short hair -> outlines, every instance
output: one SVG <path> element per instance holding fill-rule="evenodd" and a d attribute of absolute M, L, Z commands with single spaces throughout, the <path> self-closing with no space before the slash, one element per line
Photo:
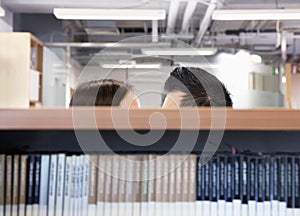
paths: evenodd
<path fill-rule="evenodd" d="M 180 106 L 232 106 L 232 101 L 229 93 L 222 82 L 219 81 L 216 77 L 211 74 L 200 68 L 188 67 L 176 67 L 171 73 L 168 79 L 166 80 L 164 88 L 167 93 L 174 91 L 180 91 L 186 94 L 185 95 L 182 100 Z"/>
<path fill-rule="evenodd" d="M 70 106 L 119 106 L 124 98 L 128 92 L 132 91 L 132 86 L 120 81 L 115 80 L 111 79 L 104 79 L 100 80 L 97 80 L 84 83 L 78 86 L 75 91 L 72 97 L 70 102 Z"/>

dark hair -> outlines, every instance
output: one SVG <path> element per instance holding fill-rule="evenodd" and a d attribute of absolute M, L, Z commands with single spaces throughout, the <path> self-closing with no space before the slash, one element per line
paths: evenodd
<path fill-rule="evenodd" d="M 216 77 L 211 74 L 200 68 L 186 67 L 176 67 L 171 73 L 165 84 L 165 91 L 168 93 L 172 91 L 180 91 L 186 93 L 180 105 L 183 106 L 232 106 L 232 101 L 230 97 L 230 94 L 225 87 Z"/>
<path fill-rule="evenodd" d="M 76 89 L 71 99 L 70 106 L 119 106 L 121 102 L 127 93 L 132 90 L 131 86 L 119 81 L 111 79 L 102 79 L 104 80 L 99 80 L 87 82 L 79 85 Z"/>

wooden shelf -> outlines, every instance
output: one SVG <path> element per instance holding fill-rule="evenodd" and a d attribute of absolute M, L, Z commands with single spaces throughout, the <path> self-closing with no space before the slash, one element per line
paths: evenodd
<path fill-rule="evenodd" d="M 180 129 L 191 130 L 208 130 L 212 128 L 211 125 L 212 119 L 218 123 L 213 129 L 220 130 L 224 129 L 224 114 L 226 111 L 226 119 L 225 130 L 300 130 L 300 110 L 282 109 L 262 109 L 240 110 L 218 108 L 213 112 L 208 108 L 200 108 L 198 109 L 186 108 L 179 110 L 143 109 L 138 109 L 129 111 L 117 108 L 112 109 L 108 108 L 88 108 L 62 109 L 43 109 L 0 109 L 0 130 L 47 130 L 51 129 L 60 130 L 71 130 L 74 128 L 72 114 L 75 114 L 80 124 L 76 123 L 78 129 L 93 129 L 97 128 L 107 130 L 118 129 L 155 129 L 159 130 L 163 129 L 176 130 Z M 192 124 L 199 115 L 201 120 L 196 124 Z M 128 116 L 131 124 L 131 128 L 126 123 Z M 152 125 L 148 124 L 150 118 Z M 95 118 L 90 115 L 95 113 Z M 162 116 L 166 119 L 162 122 Z M 213 113 L 215 118 L 210 117 Z M 89 117 L 93 121 L 88 121 Z"/>

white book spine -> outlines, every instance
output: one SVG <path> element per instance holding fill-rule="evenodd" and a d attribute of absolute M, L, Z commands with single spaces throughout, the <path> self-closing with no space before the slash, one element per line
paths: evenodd
<path fill-rule="evenodd" d="M 226 202 L 226 216 L 232 216 L 233 214 L 233 206 L 232 202 Z"/>
<path fill-rule="evenodd" d="M 32 211 L 32 216 L 38 216 L 39 214 L 39 205 L 37 204 L 33 204 L 32 209 L 33 213 Z"/>
<path fill-rule="evenodd" d="M 119 205 L 119 212 L 118 216 L 123 216 L 126 212 L 126 203 L 124 202 L 120 202 Z"/>
<path fill-rule="evenodd" d="M 111 205 L 111 216 L 118 216 L 118 208 L 119 206 L 117 202 L 112 202 Z"/>
<path fill-rule="evenodd" d="M 133 202 L 127 202 L 126 205 L 127 203 L 126 207 L 126 211 L 127 215 L 132 216 L 133 216 Z"/>
<path fill-rule="evenodd" d="M 80 167 L 79 169 L 80 163 L 80 156 L 76 156 L 75 174 L 74 180 L 73 191 L 74 189 L 73 206 L 73 214 L 71 215 L 76 216 L 80 215 L 78 213 L 78 205 L 79 199 L 78 201 L 79 191 L 79 178 L 80 172 L 79 174 Z"/>
<path fill-rule="evenodd" d="M 32 216 L 33 214 L 33 206 L 31 205 L 26 205 L 26 216 Z M 7 215 L 9 214 L 4 214 Z"/>
<path fill-rule="evenodd" d="M 294 211 L 293 215 L 295 216 L 299 216 L 300 214 L 300 209 L 299 208 L 295 208 Z"/>
<path fill-rule="evenodd" d="M 83 155 L 84 163 L 84 175 L 83 192 L 83 204 L 82 209 L 83 215 L 86 215 L 88 211 L 88 207 L 89 189 L 89 173 L 90 167 L 89 169 L 90 164 L 90 162 L 89 164 L 90 159 L 89 155 Z"/>
<path fill-rule="evenodd" d="M 71 190 L 72 172 L 72 156 L 67 156 L 66 159 L 65 175 L 64 190 L 64 205 L 63 210 L 64 214 L 62 215 L 67 216 L 71 216 L 70 213 L 70 202 Z"/>
<path fill-rule="evenodd" d="M 197 216 L 196 211 L 196 202 L 189 202 L 190 205 L 189 210 L 191 216 Z M 173 206 L 170 206 L 170 210 L 172 207 Z"/>
<path fill-rule="evenodd" d="M 149 212 L 148 207 L 148 203 L 146 202 L 141 202 L 141 216 L 148 216 L 148 210 Z"/>
<path fill-rule="evenodd" d="M 156 216 L 162 216 L 163 215 L 162 212 L 162 202 L 155 202 L 155 212 Z"/>
<path fill-rule="evenodd" d="M 50 172 L 49 183 L 49 187 L 48 192 L 49 190 L 48 197 L 48 216 L 55 216 L 55 207 L 56 189 L 56 184 L 57 166 L 57 155 L 51 155 L 50 166 Z M 26 213 L 27 211 L 27 206 L 26 208 Z M 28 216 L 27 213 L 26 216 Z"/>
<path fill-rule="evenodd" d="M 221 216 L 225 216 L 226 214 L 226 204 L 225 200 L 219 200 L 218 203 L 218 215 Z"/>
<path fill-rule="evenodd" d="M 96 216 L 96 214 L 97 206 L 93 204 L 89 204 L 88 207 L 88 216 Z"/>
<path fill-rule="evenodd" d="M 294 216 L 294 210 L 295 209 L 290 208 L 287 208 L 286 211 L 286 216 Z M 297 215 L 295 215 L 295 216 L 299 216 Z"/>
<path fill-rule="evenodd" d="M 271 202 L 269 201 L 265 201 L 264 204 L 264 216 L 271 216 L 271 211 L 272 213 L 271 208 Z"/>
<path fill-rule="evenodd" d="M 140 202 L 133 202 L 133 216 L 140 216 Z"/>
<path fill-rule="evenodd" d="M 272 216 L 279 216 L 279 213 L 278 215 L 279 211 L 279 202 L 276 200 L 272 200 L 271 205 Z"/>
<path fill-rule="evenodd" d="M 18 214 L 18 205 L 12 205 L 12 212 L 11 216 L 17 216 Z M 1 216 L 1 212 L 0 214 Z"/>
<path fill-rule="evenodd" d="M 39 214 L 37 215 L 42 216 L 46 216 L 47 214 L 47 206 L 39 206 Z"/>
<path fill-rule="evenodd" d="M 75 194 L 76 178 L 77 162 L 77 156 L 73 155 L 72 158 L 71 176 L 70 189 L 70 203 L 69 212 L 69 216 L 74 216 L 75 202 Z"/>
<path fill-rule="evenodd" d="M 175 216 L 182 216 L 183 214 L 182 202 L 181 202 L 177 201 L 179 202 L 175 202 L 175 210 L 176 208 L 175 212 Z"/>
<path fill-rule="evenodd" d="M 256 211 L 257 213 L 256 208 L 256 201 L 250 200 L 248 202 L 248 215 L 251 216 L 256 216 Z"/>
<path fill-rule="evenodd" d="M 104 216 L 104 202 L 98 202 L 100 201 L 97 202 L 96 211 L 97 215 L 103 215 Z"/>
<path fill-rule="evenodd" d="M 155 211 L 155 202 L 152 202 L 152 201 L 148 203 L 148 216 L 156 216 Z"/>
<path fill-rule="evenodd" d="M 278 210 L 279 216 L 286 216 L 286 203 L 284 202 L 279 202 L 279 212 Z"/>
<path fill-rule="evenodd" d="M 50 156 L 48 155 L 43 155 L 41 156 L 41 160 L 40 183 L 40 187 L 39 206 L 38 215 L 46 215 L 47 209 L 47 205 L 48 187 L 49 174 L 50 162 Z"/>
<path fill-rule="evenodd" d="M 210 209 L 211 204 L 210 206 L 211 202 L 206 200 L 204 201 L 203 202 L 203 215 L 207 216 L 205 215 L 211 215 L 211 207 Z"/>
<path fill-rule="evenodd" d="M 55 216 L 63 216 L 63 207 L 64 189 L 64 185 L 65 167 L 65 158 L 66 158 L 65 154 L 60 154 L 58 155 L 57 174 L 57 178 L 56 197 L 56 203 Z"/>
<path fill-rule="evenodd" d="M 241 200 L 234 199 L 233 202 L 233 215 L 236 216 L 240 216 L 241 214 Z"/>
<path fill-rule="evenodd" d="M 248 216 L 248 205 L 246 204 L 242 204 L 241 207 L 241 216 Z"/>
<path fill-rule="evenodd" d="M 210 215 L 213 216 L 218 216 L 218 206 L 217 202 L 211 202 L 210 205 L 211 210 L 210 213 L 211 211 Z"/>
<path fill-rule="evenodd" d="M 201 201 L 196 201 L 196 216 L 200 216 L 204 215 L 203 212 L 203 202 Z"/>
<path fill-rule="evenodd" d="M 257 206 L 256 204 L 257 208 L 257 211 L 256 215 L 259 216 L 264 216 L 264 203 L 262 202 L 257 202 Z"/>
<path fill-rule="evenodd" d="M 111 215 L 111 211 L 112 203 L 110 202 L 104 202 L 104 215 L 107 216 L 105 215 L 110 216 Z"/>
<path fill-rule="evenodd" d="M 162 202 L 162 215 L 170 215 L 171 214 L 170 211 L 171 213 L 171 208 L 170 207 L 171 203 L 167 202 Z"/>
<path fill-rule="evenodd" d="M 84 189 L 85 185 L 84 185 L 85 183 L 84 178 L 85 172 L 84 174 L 85 170 L 84 168 L 85 162 L 85 157 L 86 156 L 82 155 L 80 157 L 80 175 L 79 190 L 80 188 L 79 197 L 78 210 L 78 214 L 79 216 L 83 215 L 84 211 L 83 213 L 84 203 Z"/>
<path fill-rule="evenodd" d="M 19 215 L 20 216 L 25 216 L 25 205 L 24 204 L 20 204 L 18 209 Z M 48 214 L 43 214 L 46 215 Z"/>
<path fill-rule="evenodd" d="M 162 208 L 162 215 L 165 216 L 163 215 L 168 215 L 168 203 L 166 202 L 162 202 L 162 206 L 161 204 Z"/>

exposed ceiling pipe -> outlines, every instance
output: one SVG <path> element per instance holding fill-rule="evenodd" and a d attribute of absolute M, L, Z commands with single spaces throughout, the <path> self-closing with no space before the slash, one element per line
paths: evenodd
<path fill-rule="evenodd" d="M 199 29 L 199 30 L 195 39 L 194 44 L 195 47 L 199 47 L 200 46 L 205 33 L 207 30 L 211 21 L 212 15 L 217 6 L 218 0 L 211 0 L 209 5 L 203 18 L 200 24 Z"/>
<path fill-rule="evenodd" d="M 158 20 L 152 20 L 152 42 L 156 42 L 154 43 L 158 42 Z"/>
<path fill-rule="evenodd" d="M 167 34 L 172 33 L 174 32 L 176 21 L 178 11 L 180 3 L 180 0 L 171 0 L 170 3 L 170 5 L 168 15 L 167 28 L 166 32 Z"/>
<path fill-rule="evenodd" d="M 186 33 L 188 30 L 190 22 L 191 19 L 198 2 L 196 0 L 192 0 L 188 2 L 187 3 L 184 14 L 181 28 L 181 33 Z"/>

